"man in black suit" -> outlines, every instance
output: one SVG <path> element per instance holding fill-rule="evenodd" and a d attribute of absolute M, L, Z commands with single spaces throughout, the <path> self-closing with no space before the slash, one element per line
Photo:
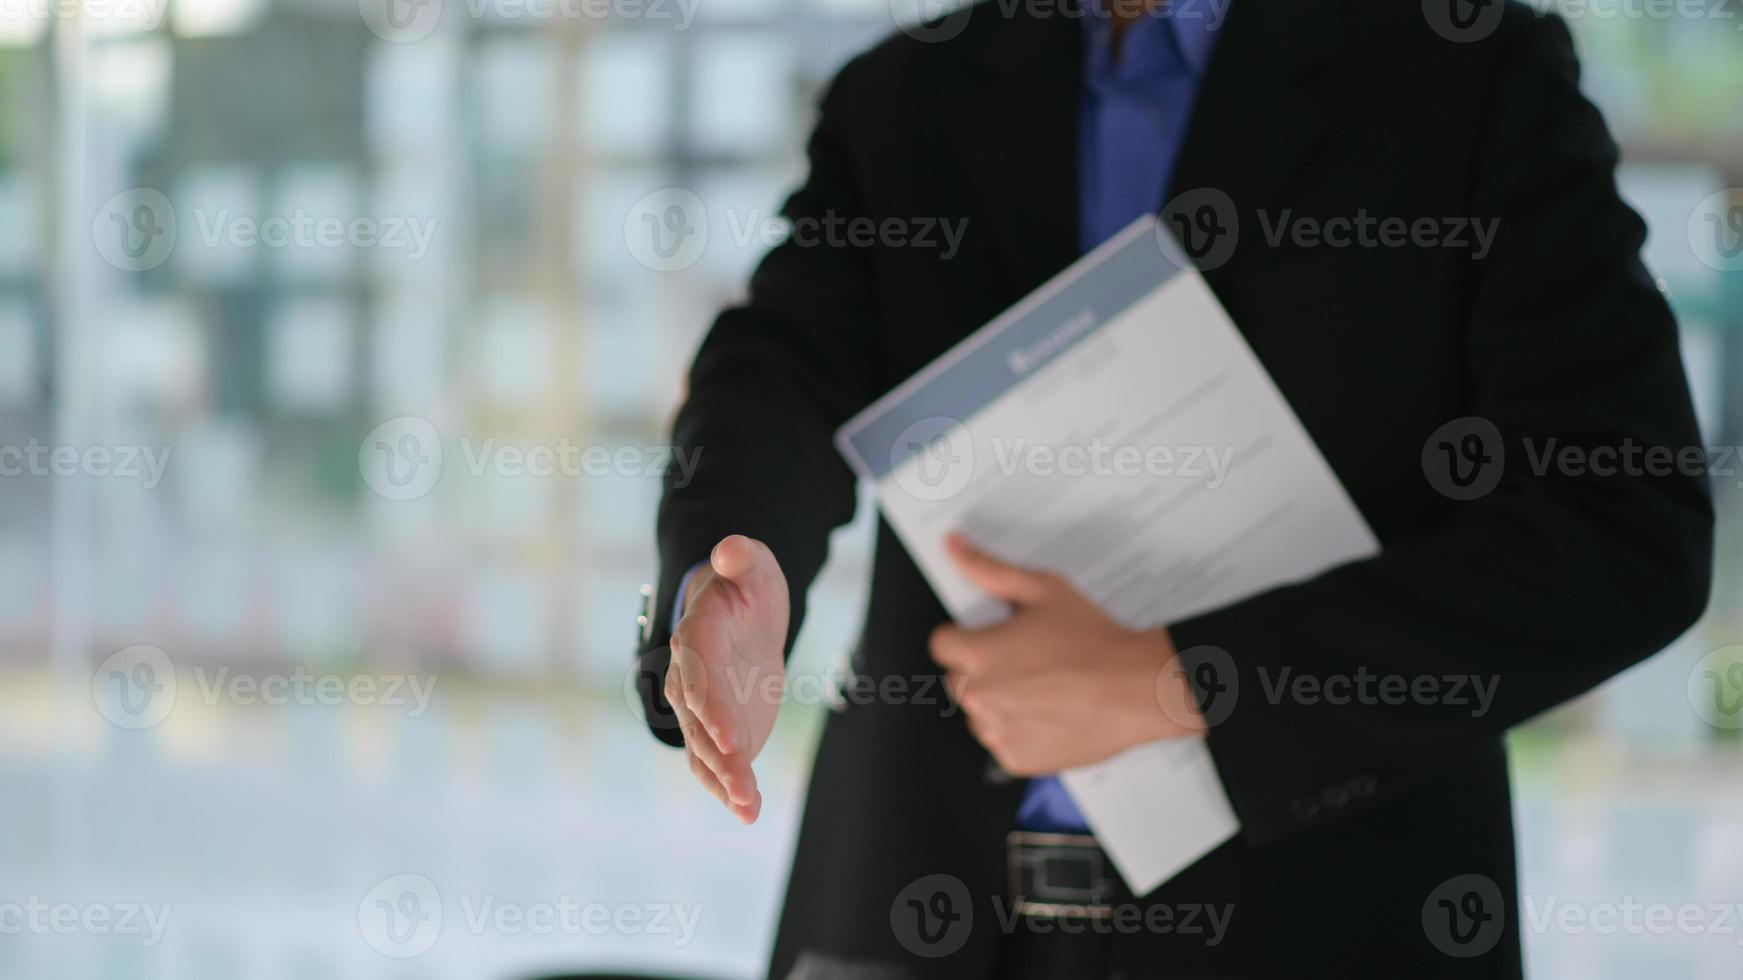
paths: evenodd
<path fill-rule="evenodd" d="M 1303 975 L 1517 977 L 1522 971 L 1504 731 L 1656 652 L 1698 618 L 1708 594 L 1712 517 L 1671 313 L 1637 257 L 1645 229 L 1615 191 L 1616 149 L 1595 109 L 1577 92 L 1578 68 L 1564 24 L 1521 5 L 1343 0 L 1072 6 L 992 0 L 881 44 L 848 64 L 827 91 L 809 148 L 810 176 L 785 207 L 795 233 L 762 261 L 745 303 L 722 313 L 697 356 L 673 442 L 700 459 L 687 485 L 668 484 L 660 514 L 661 583 L 642 651 L 642 694 L 656 735 L 686 749 L 695 777 L 744 821 L 762 805 L 751 763 L 771 731 L 782 670 L 830 532 L 854 513 L 855 480 L 830 441 L 842 422 L 1070 262 L 1135 209 L 1162 211 L 1382 542 L 1382 554 L 1152 632 L 1125 631 L 1060 580 L 956 548 L 969 577 L 1018 606 L 998 631 L 957 630 L 886 523 L 879 525 L 868 620 L 853 664 L 864 691 L 905 690 L 947 675 L 966 698 L 851 697 L 822 735 L 771 976 L 1295 977 Z M 1083 832 L 1040 833 L 1074 817 L 1046 776 L 1157 737 L 1205 737 L 1242 832 L 1149 895 L 1130 895 Z M 1175 32 L 1140 54 L 1147 19 L 1184 19 L 1190 6 L 1217 22 Z M 924 220 L 967 229 L 950 255 L 905 233 Z M 1320 692 L 1379 679 L 1380 692 L 1329 699 L 1278 682 L 1306 676 Z M 799 234 L 847 221 L 878 231 L 855 239 Z M 1224 685 L 1242 692 L 1230 711 L 1208 703 Z M 1165 62 L 1149 84 L 1133 65 Z"/>

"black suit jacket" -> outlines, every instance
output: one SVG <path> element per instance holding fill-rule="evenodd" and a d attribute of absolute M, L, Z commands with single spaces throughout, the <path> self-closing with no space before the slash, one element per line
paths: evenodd
<path fill-rule="evenodd" d="M 1607 475 L 1530 465 L 1545 446 L 1698 446 L 1671 313 L 1637 257 L 1645 229 L 1614 188 L 1617 151 L 1597 111 L 1577 91 L 1577 64 L 1563 23 L 1512 4 L 1486 38 L 1455 44 L 1432 30 L 1420 4 L 1390 0 L 1248 0 L 1233 5 L 1204 80 L 1168 199 L 1225 201 L 1233 238 L 1206 277 L 1382 541 L 1383 554 L 1170 627 L 1180 649 L 1214 646 L 1228 652 L 1240 698 L 1207 740 L 1244 830 L 1145 901 L 1162 907 L 1233 906 L 1225 936 L 1156 927 L 1121 935 L 1118 952 L 1133 977 L 1518 976 L 1521 965 L 1504 731 L 1657 651 L 1698 617 L 1708 594 L 1712 515 L 1703 477 L 1682 472 Z M 854 513 L 854 479 L 831 445 L 835 427 L 1075 258 L 1081 23 L 1047 5 L 985 3 L 946 41 L 898 35 L 852 61 L 829 88 L 809 148 L 810 176 L 786 205 L 790 218 L 965 219 L 961 250 L 781 244 L 757 268 L 746 303 L 722 313 L 697 355 L 673 442 L 702 455 L 691 483 L 668 487 L 660 510 L 661 596 L 725 534 L 746 533 L 770 545 L 790 581 L 795 634 L 830 531 Z M 999 944 L 1003 843 L 1023 787 L 986 779 L 987 757 L 956 713 L 932 704 L 853 702 L 823 733 L 770 974 L 787 977 L 798 963 L 887 964 L 897 977 L 986 975 Z M 868 683 L 933 674 L 926 635 L 946 614 L 886 524 L 879 526 L 868 619 L 853 664 Z M 1498 220 L 1493 247 L 1333 247 L 1267 238 L 1287 208 L 1290 217 Z M 1466 704 L 1329 703 L 1264 696 L 1286 669 L 1316 677 L 1477 675 L 1498 685 L 1486 714 Z M 1505 474 L 1492 493 L 1464 502 L 1438 492 L 1424 473 L 1424 446 L 1439 427 L 1466 415 L 1491 420 L 1505 441 Z M 659 695 L 670 614 L 662 597 L 644 658 L 643 691 L 656 733 L 680 740 Z M 958 926 L 941 945 L 918 942 L 914 886 L 954 893 Z"/>

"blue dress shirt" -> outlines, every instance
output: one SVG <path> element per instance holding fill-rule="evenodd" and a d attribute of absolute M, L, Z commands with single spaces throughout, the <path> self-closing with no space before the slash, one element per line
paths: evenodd
<path fill-rule="evenodd" d="M 1221 15 L 1211 13 L 1215 5 L 1189 5 L 1173 16 L 1166 7 L 1129 25 L 1116 58 L 1110 21 L 1100 1 L 1085 18 L 1086 61 L 1078 136 L 1080 213 L 1080 251 L 1087 252 L 1143 215 L 1157 213 L 1162 207 L 1204 71 L 1216 40 Z M 1057 777 L 1032 779 L 1018 813 L 1018 825 L 1027 830 L 1080 833 L 1088 830 L 1083 818 Z"/>

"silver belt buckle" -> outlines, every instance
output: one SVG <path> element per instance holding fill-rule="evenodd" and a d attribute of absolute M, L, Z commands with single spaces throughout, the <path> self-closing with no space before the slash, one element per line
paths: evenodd
<path fill-rule="evenodd" d="M 1112 917 L 1116 886 L 1107 866 L 1107 859 L 1092 835 L 1013 831 L 1007 837 L 1007 869 L 1009 885 L 1017 914 L 1048 919 L 1106 919 Z"/>

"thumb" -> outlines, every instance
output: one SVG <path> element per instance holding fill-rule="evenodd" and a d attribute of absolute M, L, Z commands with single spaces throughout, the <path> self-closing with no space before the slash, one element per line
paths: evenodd
<path fill-rule="evenodd" d="M 710 563 L 715 573 L 741 587 L 752 590 L 769 586 L 781 579 L 782 573 L 774 556 L 768 547 L 758 540 L 742 535 L 735 534 L 722 539 L 711 552 Z"/>
<path fill-rule="evenodd" d="M 946 540 L 947 550 L 965 576 L 975 585 L 995 597 L 1017 604 L 1033 603 L 1044 597 L 1052 589 L 1053 577 L 1048 573 L 1026 568 L 1000 560 L 972 544 L 961 533 L 951 533 Z"/>

